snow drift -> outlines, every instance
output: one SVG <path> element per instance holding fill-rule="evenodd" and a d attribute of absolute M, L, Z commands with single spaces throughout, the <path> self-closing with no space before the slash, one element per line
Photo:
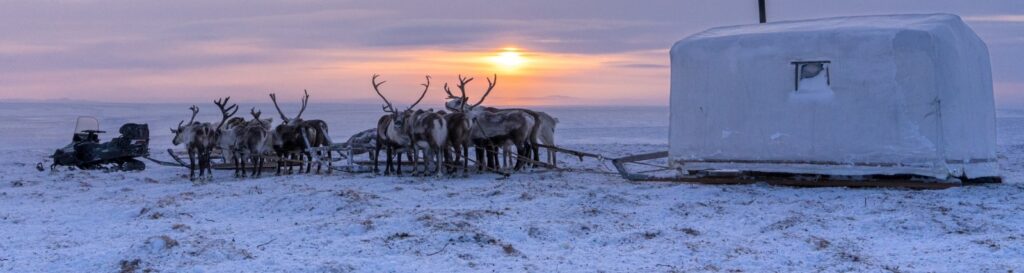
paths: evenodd
<path fill-rule="evenodd" d="M 728 169 L 769 172 L 839 175 L 880 175 L 913 174 L 941 179 L 990 177 L 999 176 L 996 154 L 995 116 L 990 64 L 986 45 L 958 16 L 946 14 L 845 17 L 714 28 L 676 42 L 671 51 L 671 103 L 670 154 L 673 165 L 683 170 Z"/>

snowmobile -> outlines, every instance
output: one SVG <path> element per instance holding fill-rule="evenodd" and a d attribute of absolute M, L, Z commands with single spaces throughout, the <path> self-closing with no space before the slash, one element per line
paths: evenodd
<path fill-rule="evenodd" d="M 149 132 L 147 124 L 128 123 L 121 126 L 119 130 L 121 136 L 112 139 L 108 142 L 100 142 L 99 135 L 107 132 L 99 130 L 99 123 L 95 117 L 82 116 L 77 119 L 76 126 L 71 143 L 63 148 L 56 150 L 52 156 L 53 162 L 50 168 L 55 169 L 59 166 L 68 166 L 83 169 L 102 169 L 122 171 L 140 171 L 145 169 L 145 163 L 134 158 L 149 156 Z"/>

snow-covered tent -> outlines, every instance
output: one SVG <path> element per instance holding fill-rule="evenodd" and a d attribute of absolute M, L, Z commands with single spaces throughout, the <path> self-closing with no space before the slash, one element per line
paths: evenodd
<path fill-rule="evenodd" d="M 998 177 L 998 166 L 996 153 L 995 118 L 990 62 L 986 45 L 958 16 L 946 14 L 843 17 L 714 28 L 676 42 L 671 51 L 671 102 L 670 157 L 672 165 L 685 171 L 719 169 L 761 172 L 836 175 L 918 175 L 940 179 Z"/>

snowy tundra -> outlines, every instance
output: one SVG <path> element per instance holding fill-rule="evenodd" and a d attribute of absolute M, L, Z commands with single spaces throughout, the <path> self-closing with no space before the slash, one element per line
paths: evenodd
<path fill-rule="evenodd" d="M 572 171 L 519 173 L 505 180 L 489 174 L 449 179 L 375 176 L 368 174 L 294 175 L 240 180 L 221 170 L 210 183 L 195 186 L 187 178 L 187 169 L 150 165 L 146 172 L 108 173 L 97 171 L 36 171 L 33 165 L 69 141 L 75 115 L 97 115 L 106 130 L 128 121 L 147 122 L 153 130 L 153 152 L 170 148 L 169 135 L 159 128 L 170 127 L 188 113 L 184 105 L 141 105 L 66 103 L 40 104 L 0 103 L 0 200 L 0 272 L 702 272 L 782 272 L 829 271 L 908 272 L 1003 272 L 1024 270 L 1024 111 L 999 111 L 999 154 L 1005 183 L 938 190 L 801 188 L 754 185 L 719 186 L 666 183 L 634 183 L 621 179 L 597 161 L 560 158 Z M 568 107 L 543 109 L 559 117 L 558 140 L 567 147 L 599 153 L 611 157 L 666 149 L 668 110 L 662 107 Z M 380 112 L 373 106 L 313 104 L 308 115 L 339 123 L 330 125 L 337 140 L 372 126 Z"/>

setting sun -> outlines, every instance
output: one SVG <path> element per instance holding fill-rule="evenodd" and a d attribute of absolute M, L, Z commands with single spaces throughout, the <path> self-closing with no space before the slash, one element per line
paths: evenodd
<path fill-rule="evenodd" d="M 525 57 L 520 53 L 518 49 L 514 48 L 505 48 L 495 56 L 489 58 L 491 62 L 495 64 L 499 68 L 507 71 L 511 71 L 516 70 L 522 66 L 527 61 Z"/>

